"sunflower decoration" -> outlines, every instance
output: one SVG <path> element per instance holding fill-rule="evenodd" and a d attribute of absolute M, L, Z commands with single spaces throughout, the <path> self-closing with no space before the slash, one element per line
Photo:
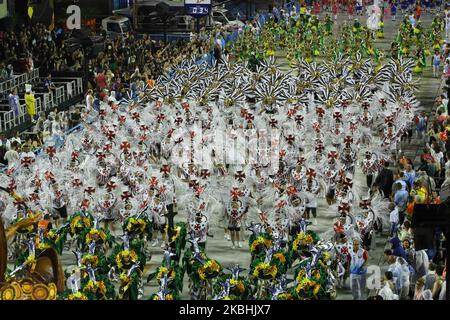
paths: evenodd
<path fill-rule="evenodd" d="M 174 298 L 172 294 L 167 294 L 164 296 L 164 300 L 174 300 Z M 161 300 L 159 296 L 155 294 L 153 295 L 151 300 Z"/>
<path fill-rule="evenodd" d="M 145 223 L 144 219 L 140 218 L 137 219 L 133 217 L 132 217 L 128 219 L 126 223 L 126 229 L 129 233 L 130 232 L 137 234 L 140 234 L 144 232 L 146 228 L 146 221 Z"/>
<path fill-rule="evenodd" d="M 58 233 L 53 230 L 50 230 L 47 234 L 47 238 L 52 241 L 55 242 L 59 240 L 60 236 Z"/>
<path fill-rule="evenodd" d="M 312 268 L 308 275 L 305 268 L 296 269 L 295 274 L 296 284 L 293 291 L 294 295 L 297 299 L 305 300 L 312 300 L 329 299 L 330 296 L 326 289 L 328 278 L 326 270 L 324 266 L 319 264 L 317 267 Z"/>
<path fill-rule="evenodd" d="M 282 252 L 278 252 L 273 255 L 273 259 L 275 259 L 279 261 L 279 262 L 283 264 L 286 263 L 286 257 Z"/>
<path fill-rule="evenodd" d="M 168 268 L 163 266 L 160 266 L 156 272 L 156 279 L 160 280 L 161 279 L 166 276 L 168 279 L 172 279 L 172 281 L 175 277 L 175 272 L 172 268 Z"/>
<path fill-rule="evenodd" d="M 104 272 L 99 272 L 95 269 L 91 267 L 83 267 L 81 270 L 81 277 L 79 285 L 79 290 L 77 289 L 80 293 L 73 291 L 71 292 L 67 290 L 63 296 L 68 300 L 72 293 L 74 298 L 80 297 L 80 300 L 84 300 L 84 296 L 89 300 L 107 300 L 115 298 L 115 289 L 109 278 L 102 273 Z"/>
<path fill-rule="evenodd" d="M 184 272 L 183 268 L 176 263 L 172 262 L 170 267 L 164 266 L 159 266 L 156 271 L 150 274 L 147 279 L 147 283 L 155 279 L 158 281 L 159 285 L 162 285 L 163 279 L 167 281 L 167 288 L 171 290 L 172 293 L 178 293 L 182 291 L 183 287 L 183 278 Z"/>
<path fill-rule="evenodd" d="M 113 242 L 113 238 L 109 232 L 110 231 L 105 231 L 101 229 L 93 228 L 87 232 L 87 233 L 85 237 L 85 243 L 88 245 L 92 243 L 101 244 L 108 244 L 111 246 Z"/>
<path fill-rule="evenodd" d="M 313 244 L 314 241 L 312 236 L 304 232 L 299 232 L 301 233 L 298 233 L 295 239 L 292 244 L 292 249 L 295 251 L 300 250 L 298 249 L 303 248 Z"/>
<path fill-rule="evenodd" d="M 17 217 L 12 223 L 12 225 L 16 225 L 18 226 L 17 231 L 17 233 L 22 234 L 29 234 L 35 231 L 36 224 L 32 223 L 25 223 L 28 221 L 35 221 L 37 222 L 41 216 L 41 213 L 37 211 L 35 212 L 31 210 L 27 210 L 25 214 Z"/>
<path fill-rule="evenodd" d="M 251 283 L 246 279 L 242 277 L 238 277 L 222 274 L 217 280 L 214 284 L 213 288 L 215 297 L 214 300 L 246 300 L 250 298 L 251 292 Z"/>
<path fill-rule="evenodd" d="M 272 259 L 271 264 L 275 265 L 277 267 L 279 275 L 280 274 L 284 274 L 287 270 L 287 269 L 290 264 L 290 260 L 289 253 L 284 253 L 280 251 L 281 252 L 277 252 L 272 255 Z"/>
<path fill-rule="evenodd" d="M 321 288 L 319 283 L 304 276 L 295 288 L 295 292 L 297 295 L 299 299 L 306 300 L 316 299 L 318 293 L 320 289 Z"/>
<path fill-rule="evenodd" d="M 332 257 L 330 252 L 324 251 L 326 252 L 322 252 L 321 259 L 321 260 L 325 265 L 330 261 Z"/>
<path fill-rule="evenodd" d="M 285 293 L 281 293 L 277 295 L 277 300 L 295 300 L 295 298 L 293 294 L 289 292 L 283 292 Z"/>
<path fill-rule="evenodd" d="M 153 225 L 152 224 L 147 218 L 141 218 L 129 217 L 125 222 L 123 226 L 123 228 L 124 232 L 128 232 L 130 234 L 143 238 L 143 236 L 147 236 L 149 240 L 152 236 Z"/>
<path fill-rule="evenodd" d="M 301 269 L 296 276 L 296 284 L 294 292 L 298 299 L 307 299 L 307 300 L 324 298 L 326 293 L 324 289 L 326 284 L 327 279 L 325 274 L 323 274 L 323 270 L 317 268 L 313 268 L 310 273 L 309 277 L 304 269 Z"/>
<path fill-rule="evenodd" d="M 200 249 L 196 243 L 192 248 L 188 248 L 185 252 L 183 260 L 183 268 L 185 269 L 193 284 L 193 287 L 200 288 L 203 281 L 208 281 L 217 277 L 222 273 L 222 268 L 220 264 L 215 260 L 208 258 L 203 249 Z"/>
<path fill-rule="evenodd" d="M 178 294 L 168 291 L 169 292 L 164 292 L 160 291 L 160 292 L 155 293 L 150 296 L 149 300 L 162 301 L 163 301 L 170 300 L 168 301 L 175 300 L 180 300 L 180 296 Z"/>
<path fill-rule="evenodd" d="M 175 226 L 173 230 L 173 233 L 169 243 L 172 248 L 174 248 L 174 253 L 175 253 L 177 257 L 181 257 L 181 253 L 184 249 L 186 245 L 186 238 L 187 232 L 186 223 L 180 222 L 175 225 Z M 165 230 L 166 234 L 168 234 L 168 225 L 166 225 L 166 229 Z"/>
<path fill-rule="evenodd" d="M 123 250 L 116 255 L 115 262 L 119 269 L 124 269 L 124 266 L 127 270 L 129 266 L 134 264 L 138 262 L 139 261 L 137 253 L 133 250 Z"/>
<path fill-rule="evenodd" d="M 70 217 L 69 224 L 69 232 L 72 236 L 78 234 L 79 234 L 85 230 L 91 228 L 93 224 L 93 219 L 91 215 L 89 214 L 75 213 L 74 215 Z"/>
<path fill-rule="evenodd" d="M 243 296 L 246 290 L 246 286 L 243 280 L 239 279 L 231 279 L 230 282 L 230 284 L 232 288 L 231 290 L 233 294 L 239 297 Z"/>
<path fill-rule="evenodd" d="M 196 265 L 200 264 L 200 261 L 203 261 L 207 259 L 207 258 L 206 254 L 202 251 L 196 254 L 193 253 L 195 252 L 191 249 L 193 248 L 189 248 L 184 252 L 183 263 L 184 267 L 189 276 L 195 273 Z"/>
<path fill-rule="evenodd" d="M 65 231 L 60 232 L 53 230 L 49 230 L 45 235 L 43 242 L 47 244 L 55 249 L 57 253 L 61 255 L 64 247 L 64 245 L 67 239 L 67 235 Z"/>
<path fill-rule="evenodd" d="M 93 242 L 97 242 L 105 243 L 106 241 L 106 234 L 103 230 L 95 229 L 91 229 L 86 236 L 86 243 L 89 244 Z"/>
<path fill-rule="evenodd" d="M 208 259 L 201 267 L 197 269 L 197 272 L 200 280 L 204 281 L 208 279 L 212 279 L 218 276 L 222 271 L 222 269 L 220 265 L 217 261 L 212 259 Z"/>
<path fill-rule="evenodd" d="M 104 281 L 100 281 L 92 280 L 90 279 L 84 287 L 83 289 L 83 293 L 87 296 L 89 300 L 103 300 L 107 299 L 107 289 L 105 284 Z"/>
<path fill-rule="evenodd" d="M 183 283 L 184 269 L 175 261 L 171 261 L 168 263 L 166 262 L 162 265 L 157 268 L 156 271 L 150 274 L 147 280 L 149 282 L 155 279 L 157 280 L 160 287 L 160 290 L 156 293 L 150 296 L 150 300 L 180 300 L 180 294 L 183 289 Z"/>
<path fill-rule="evenodd" d="M 119 299 L 124 300 L 136 300 L 140 299 L 139 288 L 141 277 L 141 272 L 137 264 L 133 265 L 126 273 L 124 272 L 119 275 L 120 283 L 119 295 Z"/>
<path fill-rule="evenodd" d="M 319 240 L 319 238 L 315 232 L 309 230 L 305 232 L 300 232 L 296 235 L 294 240 L 292 242 L 291 247 L 293 252 L 295 252 L 303 250 L 314 244 L 316 244 Z"/>
<path fill-rule="evenodd" d="M 36 250 L 39 250 L 40 252 L 51 247 L 50 243 L 43 237 L 36 236 L 35 241 L 35 246 Z"/>
<path fill-rule="evenodd" d="M 221 294 L 221 290 L 227 287 L 227 281 L 229 286 L 228 295 L 231 299 L 236 300 L 246 300 L 250 298 L 252 294 L 252 284 L 247 277 L 240 276 L 241 272 L 245 271 L 245 269 L 240 267 L 237 263 L 233 266 L 227 269 L 231 271 L 231 275 L 222 275 L 216 283 L 215 288 L 216 294 Z"/>
<path fill-rule="evenodd" d="M 251 253 L 256 255 L 261 253 L 265 253 L 265 249 L 266 250 L 272 247 L 273 242 L 270 235 L 266 234 L 260 234 L 260 235 L 256 237 L 250 238 L 250 249 Z"/>
<path fill-rule="evenodd" d="M 79 291 L 78 292 L 72 293 L 68 295 L 67 300 L 88 300 L 88 297 L 83 293 Z"/>
<path fill-rule="evenodd" d="M 83 256 L 81 260 L 82 265 L 85 266 L 90 266 L 94 268 L 97 268 L 99 265 L 100 258 L 96 255 L 86 254 L 88 255 Z"/>
<path fill-rule="evenodd" d="M 267 280 L 271 280 L 275 279 L 278 273 L 278 268 L 274 265 L 272 265 L 266 262 L 258 262 L 253 269 L 252 274 L 251 272 L 252 277 L 256 278 L 257 279 Z"/>

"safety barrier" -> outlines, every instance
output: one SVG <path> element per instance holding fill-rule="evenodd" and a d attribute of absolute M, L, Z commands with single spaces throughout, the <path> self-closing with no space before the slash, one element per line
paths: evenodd
<path fill-rule="evenodd" d="M 33 69 L 30 73 L 25 73 L 17 75 L 16 75 L 11 79 L 4 81 L 0 83 L 0 95 L 4 95 L 9 93 L 12 89 L 17 88 L 24 88 L 25 84 L 34 82 L 35 81 L 39 79 L 39 68 L 35 68 L 37 69 Z"/>
<path fill-rule="evenodd" d="M 28 120 L 26 106 L 24 100 L 21 100 L 19 106 L 19 114 L 15 115 L 13 110 L 0 112 L 0 132 L 5 132 L 11 130 L 17 126 L 23 123 Z M 35 109 L 37 114 L 44 109 L 45 105 L 42 102 L 41 97 L 38 97 L 35 99 L 36 103 Z"/>
<path fill-rule="evenodd" d="M 55 82 L 56 88 L 55 92 L 45 93 L 35 93 L 36 101 L 36 114 L 38 114 L 42 111 L 48 111 L 69 100 L 83 93 L 83 85 L 82 78 L 63 78 L 67 81 Z M 19 114 L 15 115 L 13 110 L 0 112 L 0 132 L 5 132 L 13 129 L 13 128 L 22 124 L 29 120 L 24 100 L 21 98 L 19 105 Z"/>
<path fill-rule="evenodd" d="M 66 91 L 64 86 L 57 86 L 55 90 L 54 99 L 54 100 L 58 106 L 60 104 L 64 101 Z"/>
<path fill-rule="evenodd" d="M 79 95 L 83 93 L 83 87 L 82 78 L 69 77 L 65 78 L 54 77 L 53 80 L 56 80 L 55 84 L 58 85 L 65 86 L 65 91 L 64 98 L 67 99 L 73 98 L 75 96 Z M 62 79 L 66 80 L 63 82 L 57 80 L 61 80 Z"/>

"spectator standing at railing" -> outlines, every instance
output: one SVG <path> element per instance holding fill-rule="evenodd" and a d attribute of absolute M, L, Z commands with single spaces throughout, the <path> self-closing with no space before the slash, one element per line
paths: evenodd
<path fill-rule="evenodd" d="M 29 54 L 26 60 L 26 69 L 28 73 L 32 72 L 34 69 L 34 62 L 31 54 Z"/>
<path fill-rule="evenodd" d="M 8 79 L 10 79 L 14 78 L 14 66 L 13 68 L 12 64 L 9 64 L 6 68 L 6 69 L 8 73 Z"/>
<path fill-rule="evenodd" d="M 31 121 L 34 123 L 36 122 L 35 118 L 36 112 L 36 100 L 31 90 L 32 89 L 31 85 L 27 84 L 26 86 L 25 101 L 28 115 L 31 117 Z"/>
<path fill-rule="evenodd" d="M 52 80 L 52 76 L 50 72 L 47 76 L 46 80 L 45 80 L 44 84 L 46 88 L 49 93 L 55 94 L 56 89 L 56 85 L 54 84 Z"/>
<path fill-rule="evenodd" d="M 12 110 L 13 111 L 15 116 L 18 116 L 19 114 L 19 97 L 17 93 L 17 88 L 14 88 L 10 93 L 8 97 L 8 99 L 10 110 Z"/>
<path fill-rule="evenodd" d="M 4 63 L 1 63 L 0 66 L 0 81 L 5 81 L 7 80 L 9 76 L 8 77 L 8 72 L 6 68 Z"/>

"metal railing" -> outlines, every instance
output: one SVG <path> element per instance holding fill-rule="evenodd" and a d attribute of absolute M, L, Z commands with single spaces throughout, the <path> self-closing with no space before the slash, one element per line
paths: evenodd
<path fill-rule="evenodd" d="M 24 102 L 18 106 L 19 110 L 19 114 L 16 116 L 13 110 L 5 111 L 0 112 L 0 132 L 8 131 L 13 129 L 17 126 L 23 123 L 27 120 L 27 110 L 26 106 Z M 41 101 L 41 97 L 37 97 L 35 100 L 36 105 L 35 106 L 36 111 L 37 115 L 41 110 L 42 111 L 45 106 Z"/>
<path fill-rule="evenodd" d="M 25 84 L 34 82 L 35 80 L 39 79 L 39 68 L 35 68 L 37 69 L 33 69 L 30 73 L 25 73 L 17 75 L 16 75 L 11 79 L 4 81 L 0 83 L 0 95 L 4 95 L 5 93 L 9 93 L 12 89 L 22 87 L 26 86 L 25 85 Z"/>
<path fill-rule="evenodd" d="M 35 104 L 36 114 L 38 114 L 42 111 L 46 111 L 51 110 L 55 107 L 74 97 L 83 93 L 83 85 L 82 78 L 64 78 L 69 80 L 65 82 L 56 82 L 57 86 L 55 91 L 47 93 L 36 93 L 36 106 Z M 27 115 L 27 111 L 25 101 L 21 98 L 19 105 L 19 114 L 15 115 L 13 110 L 5 111 L 0 111 L 0 132 L 6 132 L 26 122 L 29 118 Z M 5 106 L 10 107 L 7 105 L 0 105 Z"/>
<path fill-rule="evenodd" d="M 66 80 L 64 82 L 60 81 L 54 82 L 56 85 L 60 85 L 65 87 L 65 90 L 64 99 L 69 99 L 74 97 L 83 93 L 83 83 L 82 78 L 69 77 L 67 78 L 61 78 L 55 77 L 54 80 L 58 80 L 62 79 Z"/>
<path fill-rule="evenodd" d="M 57 86 L 55 90 L 55 95 L 54 100 L 58 106 L 60 104 L 64 101 L 65 97 L 65 93 L 66 91 L 64 86 Z"/>

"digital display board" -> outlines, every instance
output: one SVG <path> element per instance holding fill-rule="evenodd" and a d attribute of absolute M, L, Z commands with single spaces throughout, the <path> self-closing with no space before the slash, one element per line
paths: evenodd
<path fill-rule="evenodd" d="M 211 5 L 212 1 L 210 0 L 185 0 L 185 6 L 186 14 L 194 16 L 200 16 L 209 15 L 211 11 Z"/>

